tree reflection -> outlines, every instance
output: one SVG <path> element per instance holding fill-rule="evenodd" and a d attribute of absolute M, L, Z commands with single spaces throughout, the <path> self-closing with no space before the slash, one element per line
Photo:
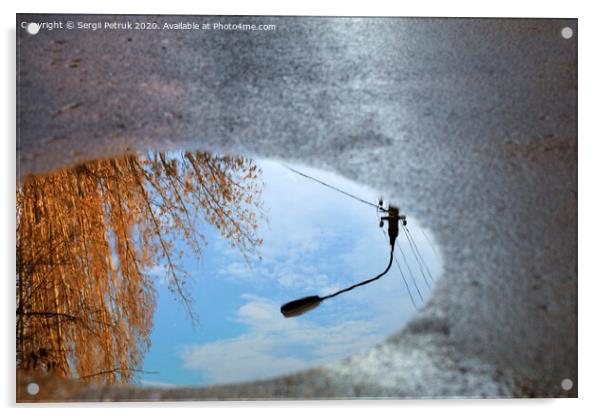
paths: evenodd
<path fill-rule="evenodd" d="M 224 238 L 246 258 L 255 257 L 262 242 L 255 233 L 263 212 L 259 198 L 264 186 L 259 179 L 260 171 L 251 160 L 241 157 L 217 157 L 203 152 L 174 154 L 152 153 L 144 156 L 127 155 L 112 159 L 97 160 L 42 176 L 28 176 L 17 185 L 17 369 L 113 383 L 130 381 L 150 345 L 149 337 L 155 305 L 154 283 L 149 271 L 154 265 L 165 265 L 166 279 L 173 293 L 185 305 L 191 320 L 196 320 L 191 297 L 186 288 L 187 273 L 178 266 L 183 253 L 174 242 L 184 239 L 196 255 L 201 256 L 203 245 L 207 243 L 201 219 L 210 227 L 216 227 Z"/>

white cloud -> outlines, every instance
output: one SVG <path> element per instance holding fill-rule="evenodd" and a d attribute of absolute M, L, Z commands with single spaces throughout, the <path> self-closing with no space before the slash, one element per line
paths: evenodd
<path fill-rule="evenodd" d="M 325 295 L 373 276 L 382 271 L 388 260 L 388 243 L 378 226 L 375 210 L 287 171 L 274 162 L 261 162 L 267 184 L 263 197 L 266 207 L 271 207 L 270 226 L 259 229 L 266 243 L 262 250 L 263 261 L 250 267 L 231 252 L 223 251 L 227 262 L 218 277 L 233 279 L 266 296 L 285 296 L 286 300 L 307 295 Z M 201 344 L 184 346 L 179 353 L 186 369 L 200 371 L 214 383 L 238 382 L 270 377 L 307 368 L 353 354 L 374 345 L 399 328 L 415 312 L 395 265 L 391 272 L 378 281 L 322 305 L 318 313 L 294 319 L 283 319 L 276 303 L 263 297 L 247 294 L 240 296 L 245 302 L 237 311 L 234 320 L 246 328 L 240 336 Z M 370 199 L 374 192 L 337 176 L 303 168 L 303 170 L 352 193 Z M 413 234 L 427 262 L 439 267 L 438 259 L 424 246 L 426 242 L 414 220 L 410 218 Z"/>
<path fill-rule="evenodd" d="M 277 343 L 274 337 L 263 337 L 258 334 L 252 334 L 235 338 L 187 348 L 183 353 L 185 367 L 189 369 L 200 370 L 214 383 L 220 384 L 266 378 L 280 374 L 300 370 L 306 366 L 303 361 L 291 356 L 279 357 L 272 353 L 277 347 Z"/>
<path fill-rule="evenodd" d="M 215 383 L 225 383 L 266 378 L 311 367 L 321 363 L 341 358 L 373 345 L 383 338 L 378 323 L 361 320 L 352 320 L 330 325 L 321 325 L 302 319 L 284 319 L 279 312 L 279 306 L 263 298 L 250 295 L 242 295 L 247 301 L 238 311 L 236 320 L 248 327 L 248 331 L 240 336 L 199 345 L 189 345 L 181 349 L 180 355 L 186 368 L 190 370 L 200 370 Z"/>
<path fill-rule="evenodd" d="M 256 271 L 243 261 L 235 261 L 229 263 L 226 267 L 220 271 L 220 275 L 227 277 L 236 279 L 241 280 L 246 280 L 253 277 L 256 273 Z"/>
<path fill-rule="evenodd" d="M 167 383 L 163 382 L 148 380 L 140 380 L 140 385 L 145 386 L 143 387 L 164 388 L 173 388 L 180 387 L 180 385 L 171 383 Z"/>
<path fill-rule="evenodd" d="M 270 224 L 261 226 L 257 234 L 264 238 L 264 246 L 260 249 L 264 261 L 250 269 L 238 256 L 238 254 L 223 247 L 222 253 L 229 259 L 229 264 L 220 272 L 221 276 L 240 280 L 259 279 L 274 281 L 284 288 L 291 288 L 319 290 L 328 285 L 329 277 L 322 266 L 332 263 L 334 259 L 322 258 L 324 265 L 315 261 L 317 257 L 323 257 L 323 253 L 351 240 L 358 241 L 364 239 L 366 230 L 376 226 L 376 217 L 371 208 L 354 202 L 342 195 L 287 170 L 275 161 L 259 161 L 267 184 L 262 196 L 263 204 L 270 212 L 269 218 Z M 299 168 L 304 171 L 345 190 L 369 199 L 374 199 L 374 191 L 333 174 L 305 167 Z"/>
<path fill-rule="evenodd" d="M 154 279 L 156 283 L 163 285 L 167 285 L 169 283 L 168 270 L 167 265 L 163 264 L 155 264 L 145 271 L 149 275 Z"/>

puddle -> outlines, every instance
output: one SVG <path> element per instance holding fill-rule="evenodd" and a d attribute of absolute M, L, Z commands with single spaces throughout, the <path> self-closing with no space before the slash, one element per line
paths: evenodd
<path fill-rule="evenodd" d="M 296 173 L 279 161 L 217 156 L 204 153 L 168 153 L 100 160 L 47 175 L 24 178 L 18 186 L 17 263 L 19 274 L 18 356 L 19 368 L 58 372 L 101 382 L 122 380 L 145 386 L 164 387 L 248 381 L 290 373 L 353 354 L 375 345 L 400 328 L 427 300 L 443 265 L 432 235 L 411 216 L 411 207 L 400 206 L 400 212 L 407 215 L 407 230 L 401 227 L 390 271 L 380 279 L 321 303 L 320 307 L 299 317 L 287 319 L 280 313 L 281 304 L 309 295 L 325 296 L 383 272 L 389 260 L 389 241 L 376 208 L 380 193 L 328 172 L 295 165 Z M 306 177 L 302 173 L 370 203 L 364 203 Z"/>

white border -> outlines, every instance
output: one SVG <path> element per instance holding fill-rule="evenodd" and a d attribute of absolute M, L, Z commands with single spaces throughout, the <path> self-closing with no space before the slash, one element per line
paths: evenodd
<path fill-rule="evenodd" d="M 377 402 L 223 402 L 185 403 L 176 405 L 177 413 L 196 414 L 210 410 L 219 413 L 233 409 L 257 414 L 262 413 L 295 415 L 308 412 L 336 412 L 342 407 L 351 414 L 364 414 L 372 409 L 385 414 L 463 414 L 505 415 L 519 411 L 566 416 L 568 412 L 591 413 L 587 411 L 599 408 L 600 369 L 601 339 L 599 329 L 601 286 L 602 275 L 596 258 L 601 256 L 599 246 L 601 205 L 600 138 L 600 75 L 602 71 L 600 48 L 600 15 L 594 7 L 573 1 L 528 2 L 524 1 L 477 2 L 463 1 L 421 1 L 392 3 L 374 0 L 352 3 L 341 1 L 307 0 L 297 3 L 255 0 L 251 2 L 217 1 L 211 4 L 173 0 L 130 2 L 110 0 L 94 3 L 79 1 L 30 1 L 14 4 L 2 2 L 3 50 L 2 81 L 4 94 L 2 118 L 5 133 L 2 142 L 2 210 L 0 228 L 3 232 L 1 256 L 4 268 L 2 336 L 1 348 L 3 361 L 0 390 L 4 407 L 12 405 L 14 398 L 14 336 L 14 319 L 10 307 L 14 302 L 14 282 L 12 278 L 14 271 L 15 101 L 15 12 L 177 14 L 220 14 L 317 15 L 494 17 L 562 17 L 579 18 L 578 36 L 579 42 L 579 337 L 579 399 L 567 400 L 421 401 Z M 171 404 L 101 404 L 82 406 L 92 414 L 105 414 L 108 408 L 126 407 L 128 413 L 151 415 L 164 414 Z M 80 410 L 74 406 L 26 407 L 13 405 L 9 412 L 21 411 L 32 414 L 80 414 Z"/>
<path fill-rule="evenodd" d="M 572 2 L 552 0 L 540 3 L 517 0 L 506 0 L 502 2 L 458 1 L 436 1 L 430 0 L 407 2 L 396 2 L 377 0 L 358 2 L 311 0 L 292 2 L 257 0 L 250 2 L 226 0 L 209 3 L 205 2 L 190 2 L 179 0 L 162 1 L 152 0 L 133 2 L 126 2 L 122 0 L 105 0 L 95 3 L 72 0 L 65 0 L 49 2 L 44 0 L 30 0 L 18 4 L 15 11 L 23 13 L 84 13 L 145 14 L 193 14 L 274 15 L 316 15 L 339 16 L 392 16 L 461 17 L 561 17 L 568 18 L 577 17 L 578 10 L 585 10 Z"/>

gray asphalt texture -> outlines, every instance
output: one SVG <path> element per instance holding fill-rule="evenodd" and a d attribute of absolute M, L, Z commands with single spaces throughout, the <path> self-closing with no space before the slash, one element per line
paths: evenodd
<path fill-rule="evenodd" d="M 274 32 L 196 31 L 51 31 L 32 36 L 17 30 L 19 176 L 47 171 L 95 157 L 115 155 L 127 150 L 199 149 L 282 159 L 329 170 L 383 191 L 407 213 L 432 230 L 443 252 L 444 270 L 430 301 L 401 332 L 367 353 L 306 372 L 271 380 L 232 386 L 173 390 L 93 390 L 79 394 L 79 399 L 200 399 L 346 397 L 432 398 L 441 397 L 577 396 L 577 20 L 573 19 L 429 19 L 405 18 L 183 17 L 63 16 L 62 21 L 237 22 L 278 25 Z M 47 21 L 59 17 L 20 15 L 17 21 Z M 562 379 L 571 378 L 575 386 L 568 393 L 560 387 Z M 575 36 L 565 40 L 559 33 L 564 26 L 572 27 Z"/>

